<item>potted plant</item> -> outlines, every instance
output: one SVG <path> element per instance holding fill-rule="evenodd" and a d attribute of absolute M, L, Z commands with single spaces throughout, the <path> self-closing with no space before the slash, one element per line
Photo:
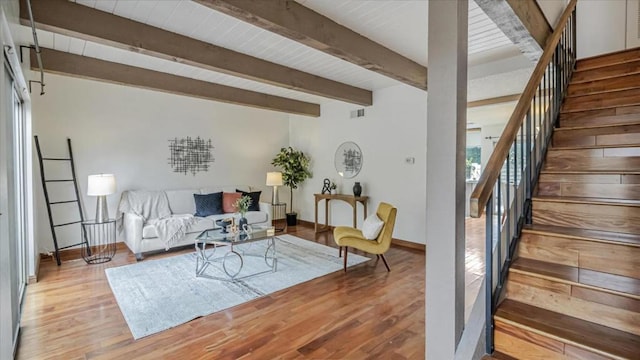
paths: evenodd
<path fill-rule="evenodd" d="M 286 214 L 288 226 L 293 226 L 297 224 L 297 213 L 292 210 L 293 198 L 293 189 L 297 189 L 301 183 L 312 175 L 309 169 L 310 162 L 310 158 L 305 155 L 302 151 L 296 150 L 291 147 L 286 148 L 281 148 L 280 152 L 276 155 L 271 164 L 277 167 L 281 168 L 283 181 L 283 185 L 290 187 L 290 203 L 289 212 Z"/>
<path fill-rule="evenodd" d="M 330 184 L 330 192 L 332 195 L 336 195 L 337 193 L 337 184 L 332 181 Z"/>
<path fill-rule="evenodd" d="M 249 223 L 248 222 L 245 216 L 249 208 L 252 203 L 251 197 L 245 195 L 237 199 L 233 205 L 237 212 L 240 213 L 240 217 L 238 225 L 241 230 L 244 230 L 244 225 Z"/>

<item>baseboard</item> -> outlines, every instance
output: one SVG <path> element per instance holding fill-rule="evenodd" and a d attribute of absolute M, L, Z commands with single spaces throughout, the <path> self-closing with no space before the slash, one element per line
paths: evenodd
<path fill-rule="evenodd" d="M 424 252 L 426 251 L 426 245 L 424 244 L 417 243 L 400 239 L 394 238 L 392 238 L 392 245 L 417 250 Z"/>
<path fill-rule="evenodd" d="M 404 240 L 395 238 L 392 238 L 392 245 L 417 250 L 424 252 L 426 251 L 426 245 L 409 241 Z M 311 229 L 315 228 L 315 223 L 308 221 L 298 219 L 298 225 L 302 226 L 306 228 L 311 228 Z M 331 231 L 336 227 L 329 225 L 329 230 Z"/>
<path fill-rule="evenodd" d="M 70 261 L 75 260 L 82 259 L 82 247 L 78 246 L 77 248 L 67 249 L 59 251 L 61 261 Z M 41 253 L 40 258 L 41 260 L 50 261 L 55 261 L 55 256 L 53 252 L 51 254 Z M 120 250 L 124 250 L 129 249 L 124 242 L 116 242 L 116 251 Z"/>
<path fill-rule="evenodd" d="M 35 261 L 35 274 L 28 277 L 27 283 L 28 285 L 37 283 L 39 274 L 39 270 L 41 258 L 41 256 L 37 256 L 34 261 Z"/>

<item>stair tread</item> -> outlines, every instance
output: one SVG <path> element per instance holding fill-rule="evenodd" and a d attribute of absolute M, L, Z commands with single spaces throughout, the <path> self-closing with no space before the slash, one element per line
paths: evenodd
<path fill-rule="evenodd" d="M 526 272 L 538 277 L 557 280 L 587 287 L 594 287 L 618 293 L 622 295 L 630 295 L 635 298 L 640 298 L 640 279 L 631 278 L 626 276 L 612 274 L 565 265 L 524 258 L 518 258 L 512 265 L 510 269 L 517 272 Z"/>
<path fill-rule="evenodd" d="M 556 151 L 575 150 L 598 149 L 614 149 L 635 148 L 639 148 L 640 144 L 620 144 L 622 145 L 614 144 L 609 145 L 592 145 L 578 146 L 556 147 L 549 147 L 547 151 Z"/>
<path fill-rule="evenodd" d="M 640 235 L 635 234 L 623 233 L 600 230 L 594 230 L 579 228 L 574 228 L 552 225 L 530 224 L 523 227 L 523 232 L 527 233 L 548 234 L 559 235 L 563 237 L 567 237 L 590 241 L 599 241 L 640 247 Z"/>
<path fill-rule="evenodd" d="M 634 47 L 636 48 L 626 49 L 609 53 L 592 56 L 587 58 L 579 59 L 576 62 L 576 68 L 573 72 L 577 72 L 595 69 L 624 63 L 636 61 L 640 52 L 640 47 Z"/>
<path fill-rule="evenodd" d="M 541 171 L 541 174 L 582 174 L 605 175 L 639 175 L 640 171 L 634 170 L 624 170 L 620 169 L 614 170 L 568 170 L 562 169 L 552 170 L 543 168 Z"/>
<path fill-rule="evenodd" d="M 606 79 L 598 79 L 570 85 L 567 93 L 566 98 L 578 98 L 591 95 L 599 95 L 603 96 L 607 93 L 614 97 L 616 92 L 627 90 L 636 89 L 640 87 L 638 84 L 638 80 L 640 80 L 640 73 L 634 74 L 626 74 L 614 76 Z"/>
<path fill-rule="evenodd" d="M 640 352 L 640 337 L 632 334 L 544 309 L 507 299 L 499 305 L 495 315 L 495 319 L 510 323 L 515 326 L 523 327 L 530 331 L 536 332 L 577 346 L 604 354 L 612 355 L 619 358 L 637 359 Z"/>
<path fill-rule="evenodd" d="M 627 102 L 618 104 L 598 105 L 592 105 L 589 107 L 584 107 L 573 109 L 564 109 L 566 108 L 561 109 L 560 114 L 564 114 L 566 115 L 583 112 L 587 111 L 600 110 L 615 109 L 625 107 L 636 106 L 640 105 L 640 98 L 635 100 L 630 100 Z M 629 91 L 628 89 L 624 91 Z"/>
<path fill-rule="evenodd" d="M 583 126 L 569 127 L 558 127 L 554 129 L 554 133 L 556 131 L 572 131 L 579 130 L 594 129 L 611 128 L 620 127 L 633 126 L 640 125 L 640 121 L 636 121 L 632 122 L 628 122 L 616 124 L 603 124 Z"/>
<path fill-rule="evenodd" d="M 591 204 L 610 205 L 631 206 L 640 206 L 640 200 L 623 199 L 605 198 L 595 198 L 579 197 L 557 196 L 534 196 L 533 199 L 541 201 L 562 202 L 578 203 Z"/>
<path fill-rule="evenodd" d="M 628 61 L 607 64 L 596 68 L 575 70 L 570 82 L 570 84 L 579 84 L 599 80 L 603 80 L 617 77 L 636 74 L 640 73 L 640 59 L 636 58 Z"/>

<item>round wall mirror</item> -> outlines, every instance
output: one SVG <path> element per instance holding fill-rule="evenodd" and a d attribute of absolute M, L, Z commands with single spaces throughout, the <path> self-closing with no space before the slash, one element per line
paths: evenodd
<path fill-rule="evenodd" d="M 341 177 L 349 179 L 355 177 L 360 171 L 362 167 L 363 159 L 361 150 L 357 144 L 353 142 L 345 142 L 339 146 L 335 154 L 334 162 L 336 170 Z"/>

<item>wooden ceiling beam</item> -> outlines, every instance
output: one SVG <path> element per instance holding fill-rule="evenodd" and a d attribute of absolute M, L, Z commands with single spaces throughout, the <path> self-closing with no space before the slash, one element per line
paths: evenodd
<path fill-rule="evenodd" d="M 372 105 L 372 92 L 367 90 L 317 76 L 217 46 L 88 7 L 64 0 L 31 0 L 32 9 L 37 28 L 81 39 L 136 52 L 205 69 L 210 70 L 285 88 L 365 106 Z M 30 25 L 25 0 L 21 0 L 20 12 L 21 24 Z"/>
<path fill-rule="evenodd" d="M 516 44 L 526 57 L 534 61 L 538 60 L 547 41 L 553 32 L 553 30 L 539 6 L 536 0 L 475 0 L 476 3 L 488 16 L 504 33 L 508 38 Z"/>
<path fill-rule="evenodd" d="M 43 61 L 44 71 L 52 73 L 136 87 L 211 100 L 295 114 L 319 117 L 321 105 L 256 92 L 188 78 L 156 71 L 121 64 L 73 54 L 41 47 L 41 54 Z M 31 64 L 36 65 L 35 51 L 31 51 Z"/>
<path fill-rule="evenodd" d="M 291 0 L 194 0 L 198 3 L 251 24 L 270 31 L 331 55 L 421 89 L 427 89 L 427 68 L 389 49 L 322 15 Z"/>
<path fill-rule="evenodd" d="M 510 95 L 484 99 L 473 101 L 467 103 L 467 108 L 470 108 L 484 106 L 516 101 L 520 98 L 521 94 L 514 94 Z"/>

